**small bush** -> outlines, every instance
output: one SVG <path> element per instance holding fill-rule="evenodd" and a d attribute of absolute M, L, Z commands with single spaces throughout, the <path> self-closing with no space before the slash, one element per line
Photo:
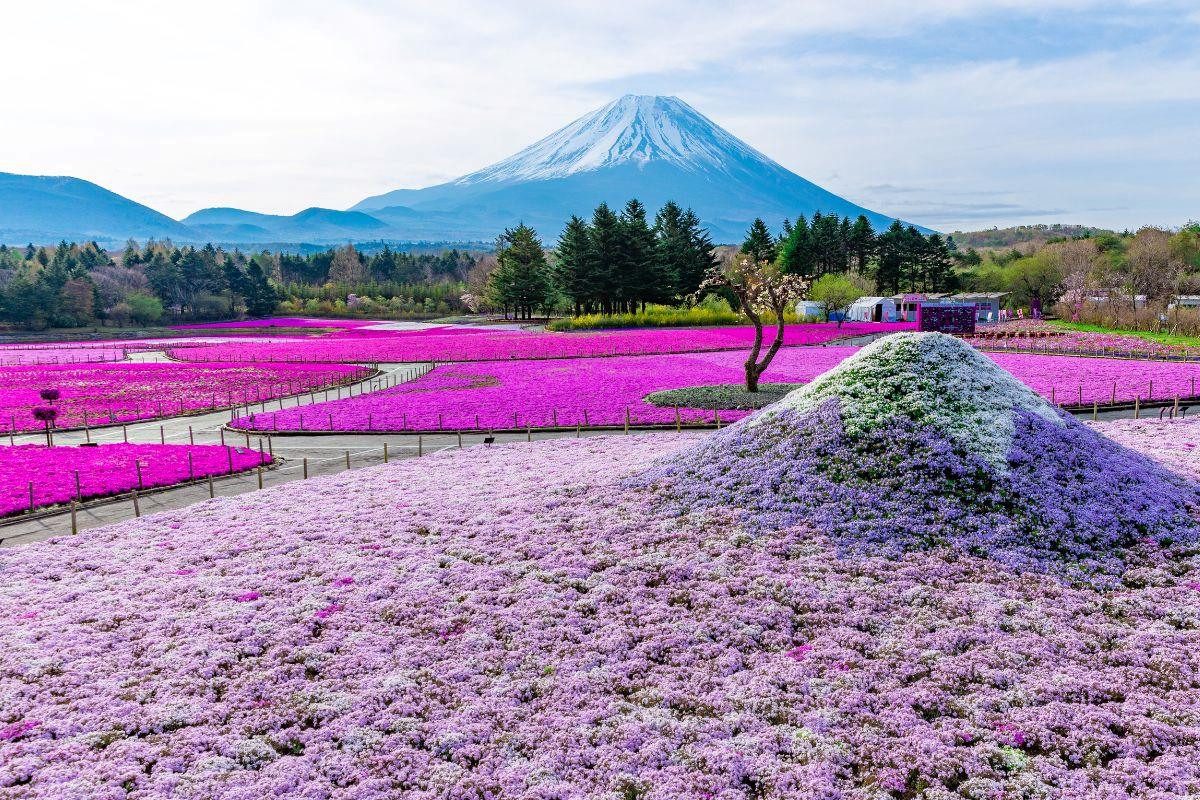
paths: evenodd
<path fill-rule="evenodd" d="M 654 392 L 646 397 L 646 401 L 656 406 L 722 410 L 752 410 L 762 408 L 779 400 L 792 391 L 803 385 L 799 383 L 768 383 L 759 385 L 759 391 L 754 393 L 748 392 L 742 384 L 728 384 L 700 386 Z"/>

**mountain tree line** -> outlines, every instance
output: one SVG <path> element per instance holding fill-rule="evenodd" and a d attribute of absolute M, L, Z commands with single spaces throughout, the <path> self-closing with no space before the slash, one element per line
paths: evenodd
<path fill-rule="evenodd" d="M 209 245 L 201 247 L 177 246 L 167 240 L 150 240 L 143 245 L 130 241 L 123 251 L 108 252 L 94 242 L 79 244 L 62 242 L 56 247 L 0 247 L 0 324 L 21 328 L 72 327 L 96 325 L 152 325 L 165 320 L 201 320 L 288 313 L 411 316 L 427 317 L 460 312 L 465 275 L 475 266 L 475 256 L 462 250 L 414 254 L 384 247 L 368 255 L 351 245 L 305 254 L 264 251 L 250 254 Z"/>
<path fill-rule="evenodd" d="M 717 263 L 710 238 L 693 211 L 672 202 L 665 203 L 650 223 L 644 204 L 632 198 L 618 214 L 601 202 L 588 221 L 573 215 L 561 234 L 552 256 L 548 258 L 535 231 L 523 224 L 505 231 L 497 241 L 496 264 L 487 280 L 484 298 L 497 308 L 514 310 L 520 318 L 529 318 L 537 308 L 548 309 L 561 303 L 576 314 L 633 312 L 649 303 L 677 303 L 698 290 L 708 270 Z"/>
<path fill-rule="evenodd" d="M 913 226 L 894 221 L 884 232 L 876 233 L 868 219 L 861 215 L 854 221 L 838 215 L 815 212 L 810 220 L 802 215 L 794 222 L 784 221 L 782 233 L 776 238 L 761 219 L 756 219 L 747 233 L 740 252 L 756 262 L 774 262 L 784 274 L 796 275 L 813 284 L 824 276 L 851 273 L 873 281 L 878 292 L 889 295 L 901 292 L 948 292 L 958 288 L 959 284 L 952 253 L 952 244 L 936 233 L 926 236 Z"/>

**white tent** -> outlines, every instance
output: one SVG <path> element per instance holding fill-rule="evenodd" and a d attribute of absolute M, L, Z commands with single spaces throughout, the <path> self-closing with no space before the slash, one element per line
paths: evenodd
<path fill-rule="evenodd" d="M 863 297 L 852 304 L 847 315 L 848 320 L 858 322 L 890 322 L 898 319 L 896 303 L 892 298 L 878 297 Z"/>

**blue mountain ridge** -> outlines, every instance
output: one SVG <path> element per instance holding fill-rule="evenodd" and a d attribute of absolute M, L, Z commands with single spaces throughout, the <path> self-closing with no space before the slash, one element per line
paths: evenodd
<path fill-rule="evenodd" d="M 202 209 L 179 221 L 87 181 L 75 178 L 0 174 L 0 241 L 15 244 L 91 239 L 113 243 L 127 239 L 170 238 L 178 242 L 219 242 L 227 244 L 336 243 L 351 241 L 486 241 L 521 221 L 534 227 L 548 243 L 554 240 L 572 214 L 587 217 L 601 200 L 616 208 L 635 196 L 652 212 L 670 199 L 694 209 L 717 243 L 739 243 L 755 216 L 777 229 L 784 219 L 821 212 L 853 217 L 865 214 L 878 230 L 890 225 L 894 218 L 857 205 L 797 175 L 751 147 L 676 97 L 626 95 L 584 116 L 504 160 L 451 181 L 421 189 L 400 189 L 364 199 L 347 210 L 311 207 L 292 215 L 267 214 L 226 207 Z"/>

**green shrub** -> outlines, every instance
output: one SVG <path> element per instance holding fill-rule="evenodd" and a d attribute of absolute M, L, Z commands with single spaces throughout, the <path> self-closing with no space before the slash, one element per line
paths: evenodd
<path fill-rule="evenodd" d="M 762 408 L 779 400 L 792 391 L 803 385 L 799 383 L 765 383 L 759 385 L 759 391 L 754 393 L 747 392 L 743 384 L 728 384 L 688 387 L 651 393 L 645 399 L 651 404 L 662 407 L 676 407 L 723 410 L 750 410 Z"/>
<path fill-rule="evenodd" d="M 733 312 L 727 308 L 715 307 L 711 304 L 687 308 L 665 306 L 648 306 L 645 312 L 617 314 L 592 314 L 555 320 L 547 326 L 550 331 L 588 330 L 618 328 L 663 327 L 693 327 L 749 324 L 749 320 L 742 314 Z M 793 314 L 787 314 L 784 321 L 791 323 L 801 321 Z M 764 317 L 764 323 L 774 324 L 774 317 Z"/>

